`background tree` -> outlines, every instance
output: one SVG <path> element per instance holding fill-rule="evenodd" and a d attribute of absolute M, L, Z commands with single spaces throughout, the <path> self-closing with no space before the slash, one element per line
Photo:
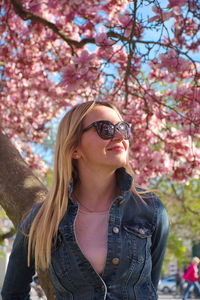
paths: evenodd
<path fill-rule="evenodd" d="M 200 40 L 200 4 L 198 0 L 138 1 L 111 0 L 105 1 L 89 0 L 47 0 L 1 0 L 0 31 L 1 35 L 0 48 L 0 121 L 1 126 L 0 165 L 1 169 L 0 180 L 0 203 L 16 226 L 34 202 L 43 199 L 46 189 L 30 170 L 47 171 L 40 158 L 32 153 L 32 143 L 41 143 L 48 134 L 48 121 L 57 117 L 61 110 L 78 102 L 96 99 L 101 100 L 110 100 L 119 106 L 125 118 L 132 123 L 131 159 L 137 182 L 141 184 L 147 184 L 148 180 L 163 176 L 174 182 L 185 182 L 199 176 L 200 151 L 198 142 L 200 125 L 200 100 L 198 55 Z M 22 160 L 17 151 L 12 148 L 8 138 L 23 155 L 28 166 Z"/>
<path fill-rule="evenodd" d="M 157 192 L 164 201 L 170 216 L 170 233 L 168 243 L 167 252 L 166 252 L 164 265 L 163 271 L 167 270 L 168 263 L 171 261 L 176 261 L 179 268 L 183 270 L 186 265 L 190 263 L 191 259 L 191 255 L 195 254 L 189 252 L 186 246 L 185 242 L 190 243 L 191 251 L 193 245 L 200 243 L 199 233 L 200 219 L 200 184 L 199 179 L 193 179 L 186 183 L 180 183 L 172 182 L 167 179 L 163 178 L 152 184 L 153 187 L 158 188 L 158 192 Z M 199 257 L 200 253 L 199 252 L 194 255 Z"/>

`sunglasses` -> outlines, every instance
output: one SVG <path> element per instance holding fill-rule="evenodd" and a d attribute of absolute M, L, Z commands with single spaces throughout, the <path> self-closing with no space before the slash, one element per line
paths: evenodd
<path fill-rule="evenodd" d="M 93 127 L 97 130 L 96 131 L 101 138 L 106 140 L 114 138 L 116 130 L 116 129 L 122 134 L 123 138 L 123 139 L 127 140 L 130 138 L 131 132 L 131 124 L 127 122 L 123 121 L 120 122 L 115 125 L 111 122 L 106 120 L 102 120 L 94 122 L 85 128 L 84 128 L 82 132 L 84 132 L 88 130 Z"/>

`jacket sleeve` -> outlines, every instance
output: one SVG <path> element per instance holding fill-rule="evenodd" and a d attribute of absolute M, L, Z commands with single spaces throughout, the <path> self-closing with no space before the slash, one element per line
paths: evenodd
<path fill-rule="evenodd" d="M 1 294 L 3 300 L 26 300 L 30 299 L 29 292 L 30 294 L 30 284 L 32 281 L 32 277 L 35 272 L 33 258 L 31 261 L 31 265 L 29 268 L 27 265 L 27 238 L 22 231 L 24 230 L 20 226 L 17 232 L 10 257 L 5 277 Z"/>
<path fill-rule="evenodd" d="M 155 288 L 156 290 L 157 288 L 160 277 L 162 265 L 166 248 L 167 244 L 167 240 L 169 231 L 169 222 L 167 212 L 165 208 L 159 199 L 157 199 L 158 201 L 157 219 L 156 226 L 155 230 L 152 237 L 152 273 L 151 271 L 152 282 Z"/>
<path fill-rule="evenodd" d="M 35 273 L 35 264 L 33 256 L 30 261 L 30 268 L 27 264 L 28 244 L 28 239 L 27 234 L 29 231 L 30 226 L 41 204 L 36 204 L 33 208 L 31 212 L 25 220 L 19 227 L 14 241 L 12 251 L 10 256 L 6 273 L 1 293 L 2 297 L 2 300 L 30 300 L 30 285 L 32 281 L 32 278 Z"/>
<path fill-rule="evenodd" d="M 185 280 L 192 281 L 195 279 L 199 280 L 198 279 L 198 278 L 199 277 L 195 278 L 195 274 L 194 265 L 192 264 L 191 263 L 183 276 L 184 281 Z"/>

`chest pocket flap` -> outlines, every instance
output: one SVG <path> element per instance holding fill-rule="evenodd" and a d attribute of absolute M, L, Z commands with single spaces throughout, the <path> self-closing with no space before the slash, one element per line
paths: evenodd
<path fill-rule="evenodd" d="M 142 239 L 149 237 L 151 237 L 153 232 L 154 228 L 152 224 L 144 224 L 146 225 L 140 224 L 124 224 L 123 229 L 130 234 L 134 234 L 133 235 L 138 237 Z"/>

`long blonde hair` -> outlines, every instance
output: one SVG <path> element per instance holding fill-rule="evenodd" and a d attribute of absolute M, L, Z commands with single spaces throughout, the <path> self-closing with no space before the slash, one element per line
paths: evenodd
<path fill-rule="evenodd" d="M 32 253 L 34 255 L 36 268 L 43 270 L 47 269 L 51 260 L 51 252 L 53 241 L 56 238 L 59 224 L 67 209 L 68 203 L 68 187 L 75 171 L 73 163 L 72 154 L 75 149 L 78 145 L 81 137 L 83 126 L 83 121 L 86 115 L 97 105 L 103 105 L 113 109 L 121 116 L 116 106 L 110 103 L 106 102 L 89 101 L 89 102 L 82 103 L 75 106 L 68 112 L 65 115 L 61 121 L 58 129 L 56 142 L 54 164 L 53 180 L 51 188 L 46 198 L 34 219 L 31 226 L 28 237 L 28 265 L 30 265 L 30 258 Z M 132 173 L 132 172 L 129 162 L 126 169 L 128 173 Z M 133 192 L 137 193 L 134 186 L 133 188 Z"/>

